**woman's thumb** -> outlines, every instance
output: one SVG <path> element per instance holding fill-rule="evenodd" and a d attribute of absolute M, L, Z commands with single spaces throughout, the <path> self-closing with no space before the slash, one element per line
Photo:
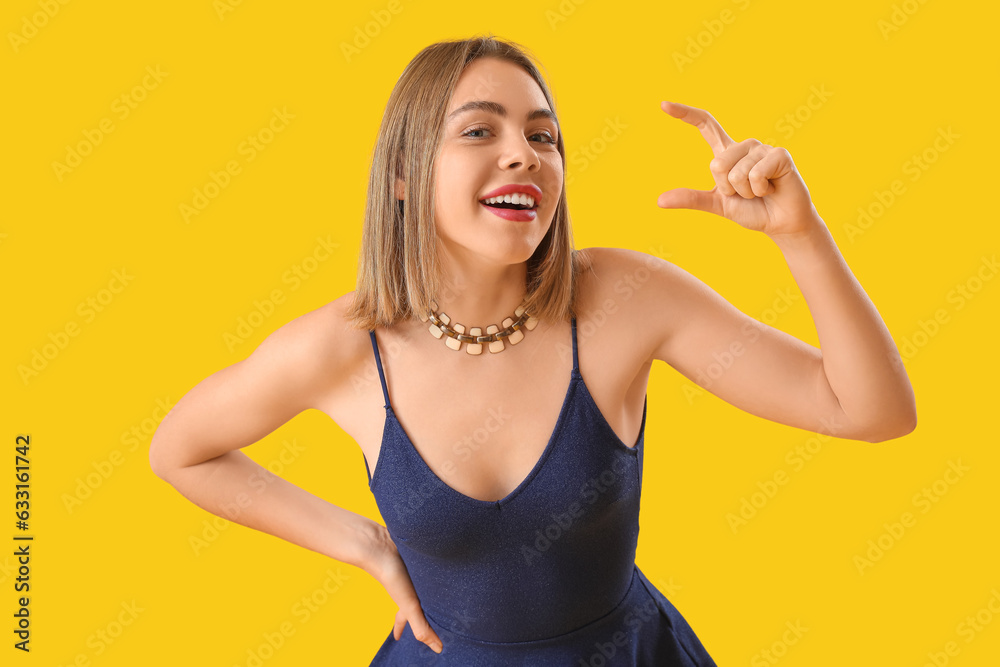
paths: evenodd
<path fill-rule="evenodd" d="M 721 207 L 715 195 L 715 191 L 706 191 L 687 188 L 676 188 L 663 193 L 658 197 L 657 204 L 660 208 L 675 209 L 693 209 L 722 215 Z"/>

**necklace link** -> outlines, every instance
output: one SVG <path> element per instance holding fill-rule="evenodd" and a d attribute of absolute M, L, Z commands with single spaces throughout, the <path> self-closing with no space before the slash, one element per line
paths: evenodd
<path fill-rule="evenodd" d="M 514 316 L 505 318 L 502 322 L 503 330 L 495 324 L 488 325 L 484 335 L 481 327 L 471 327 L 466 334 L 466 327 L 459 323 L 451 324 L 451 319 L 445 312 L 437 313 L 433 312 L 439 307 L 435 300 L 431 300 L 432 308 L 424 315 L 420 315 L 421 320 L 426 322 L 430 319 L 429 332 L 437 338 L 444 338 L 446 345 L 456 351 L 460 350 L 463 342 L 467 343 L 466 350 L 468 354 L 476 355 L 481 354 L 483 344 L 488 344 L 491 353 L 498 353 L 505 348 L 504 343 L 505 339 L 513 345 L 521 341 L 524 336 L 523 329 L 534 330 L 538 320 L 528 313 L 524 307 L 524 301 L 515 309 Z"/>

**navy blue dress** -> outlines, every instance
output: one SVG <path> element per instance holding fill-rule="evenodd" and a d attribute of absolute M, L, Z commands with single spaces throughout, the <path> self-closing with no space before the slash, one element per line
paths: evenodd
<path fill-rule="evenodd" d="M 370 664 L 376 666 L 443 665 L 469 667 L 536 665 L 576 667 L 645 666 L 670 667 L 716 666 L 685 618 L 635 565 L 646 405 L 636 446 L 627 447 L 611 428 L 591 396 L 578 368 L 576 322 L 572 320 L 573 367 L 570 381 L 555 428 L 538 462 L 519 486 L 497 502 L 474 499 L 448 486 L 426 465 L 395 416 L 390 402 L 374 330 L 370 334 L 385 400 L 386 420 L 375 475 L 367 465 L 369 484 L 384 522 L 408 571 L 427 621 L 443 641 L 440 655 L 415 638 L 409 623 L 397 641 L 391 631 Z"/>

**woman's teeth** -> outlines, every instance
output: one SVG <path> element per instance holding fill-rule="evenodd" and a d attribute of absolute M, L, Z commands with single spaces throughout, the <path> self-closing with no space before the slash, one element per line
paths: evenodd
<path fill-rule="evenodd" d="M 534 198 L 526 194 L 514 193 L 516 194 L 509 194 L 496 197 L 492 197 L 481 200 L 482 203 L 492 206 L 499 206 L 505 208 L 520 208 L 527 209 L 534 208 L 535 204 Z M 508 204 L 512 206 L 502 206 Z"/>

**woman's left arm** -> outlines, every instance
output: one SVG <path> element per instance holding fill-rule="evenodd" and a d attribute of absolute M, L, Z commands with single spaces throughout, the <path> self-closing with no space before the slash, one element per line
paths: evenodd
<path fill-rule="evenodd" d="M 824 221 L 814 207 L 808 191 L 787 150 L 764 144 L 754 138 L 735 143 L 709 112 L 677 103 L 663 102 L 663 111 L 698 128 L 715 153 L 709 166 L 717 186 L 708 192 L 679 187 L 659 195 L 659 207 L 696 209 L 721 215 L 748 229 L 763 232 L 777 244 L 811 312 L 821 344 L 823 373 L 842 410 L 854 425 L 865 425 L 870 441 L 902 436 L 916 428 L 916 412 L 913 391 L 895 344 L 875 307 L 848 267 Z"/>

